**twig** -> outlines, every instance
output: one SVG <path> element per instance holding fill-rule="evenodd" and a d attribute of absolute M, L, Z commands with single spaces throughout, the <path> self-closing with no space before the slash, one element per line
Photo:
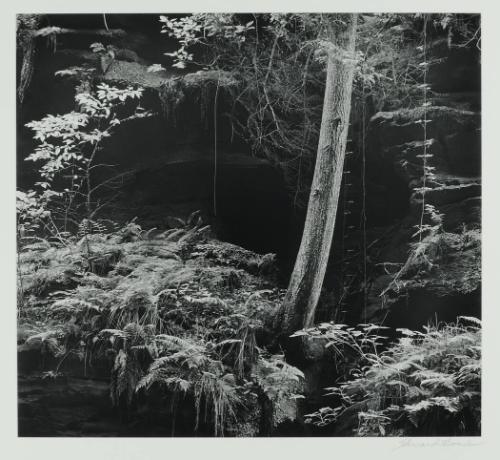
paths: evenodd
<path fill-rule="evenodd" d="M 38 30 L 34 32 L 33 37 L 44 37 L 52 35 L 59 35 L 63 34 L 74 35 L 91 35 L 109 37 L 120 37 L 125 35 L 127 33 L 122 29 L 77 29 L 65 28 L 50 26 Z"/>

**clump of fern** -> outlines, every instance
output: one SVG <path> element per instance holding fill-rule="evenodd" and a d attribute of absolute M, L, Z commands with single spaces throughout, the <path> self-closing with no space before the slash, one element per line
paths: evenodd
<path fill-rule="evenodd" d="M 113 405 L 118 406 L 123 402 L 125 406 L 130 406 L 138 383 L 148 365 L 152 360 L 151 355 L 154 355 L 154 344 L 155 340 L 154 327 L 151 325 L 141 325 L 135 322 L 124 325 L 123 329 L 103 329 L 96 338 L 95 342 L 103 341 L 108 343 L 112 347 L 107 349 L 115 356 L 111 376 L 110 394 Z"/>
<path fill-rule="evenodd" d="M 61 344 L 61 340 L 64 335 L 64 331 L 59 328 L 43 329 L 39 327 L 32 327 L 18 330 L 18 341 L 22 342 L 19 346 L 19 351 L 24 351 L 37 350 L 41 353 L 42 357 L 60 357 L 64 355 L 65 349 Z"/>
<path fill-rule="evenodd" d="M 109 368 L 111 403 L 131 413 L 141 401 L 182 401 L 193 410 L 193 430 L 211 430 L 217 436 L 243 432 L 250 435 L 258 432 L 264 409 L 259 406 L 266 397 L 274 408 L 274 425 L 297 416 L 295 396 L 299 393 L 303 378 L 298 370 L 265 351 L 266 319 L 277 307 L 282 294 L 277 288 L 269 289 L 267 275 L 274 258 L 261 256 L 229 244 L 207 239 L 208 232 L 196 213 L 166 232 L 144 231 L 135 221 L 107 234 L 105 227 L 82 223 L 80 235 L 67 240 L 65 246 L 45 244 L 25 248 L 20 255 L 20 277 L 23 282 L 23 307 L 20 311 L 20 350 L 38 350 L 49 366 L 56 364 L 56 373 L 74 372 L 78 362 L 66 358 L 75 355 L 82 364 L 84 376 L 89 371 Z M 164 408 L 175 418 L 175 403 Z"/>
<path fill-rule="evenodd" d="M 427 327 L 424 332 L 411 331 L 403 329 L 399 330 L 403 336 L 398 342 L 381 353 L 364 355 L 365 365 L 354 374 L 354 378 L 336 386 L 328 388 L 329 394 L 340 398 L 340 404 L 333 408 L 326 407 L 306 416 L 307 422 L 320 426 L 324 426 L 333 422 L 342 422 L 357 417 L 353 431 L 357 436 L 454 435 L 479 435 L 481 428 L 481 322 L 474 318 L 460 317 L 456 324 L 447 324 L 440 327 Z"/>
<path fill-rule="evenodd" d="M 237 410 L 243 403 L 243 396 L 241 393 L 241 388 L 237 384 L 234 375 L 230 373 L 225 373 L 219 367 L 219 372 L 202 372 L 201 376 L 195 381 L 194 390 L 196 410 L 197 414 L 196 419 L 196 429 L 199 423 L 201 408 L 204 403 L 204 409 L 205 417 L 211 413 L 213 418 L 214 435 L 219 436 L 224 434 L 228 426 L 228 422 L 237 423 Z"/>
<path fill-rule="evenodd" d="M 454 233 L 445 231 L 443 224 L 444 215 L 440 213 L 433 205 L 425 204 L 425 215 L 430 222 L 415 226 L 417 230 L 411 237 L 419 237 L 418 241 L 411 243 L 408 257 L 406 261 L 394 275 L 391 281 L 381 294 L 381 297 L 390 292 L 397 293 L 402 291 L 414 282 L 436 274 L 440 270 L 446 272 L 442 267 L 447 266 L 453 261 L 462 258 L 469 251 L 472 258 L 480 259 L 481 237 L 480 231 L 476 228 L 468 229 L 464 226 L 462 233 Z M 467 278 L 475 278 L 474 273 L 467 273 Z M 480 266 L 478 266 L 476 276 L 480 274 Z"/>
<path fill-rule="evenodd" d="M 295 420 L 297 417 L 298 406 L 296 400 L 305 398 L 302 394 L 304 388 L 305 376 L 299 369 L 286 363 L 283 355 L 269 355 L 265 353 L 260 355 L 256 365 L 253 370 L 253 377 L 259 391 L 271 404 L 272 411 L 271 420 L 273 428 L 288 420 Z"/>
<path fill-rule="evenodd" d="M 237 411 L 242 404 L 243 396 L 235 377 L 223 363 L 212 356 L 210 344 L 188 338 L 182 338 L 161 334 L 154 338 L 156 357 L 135 387 L 135 392 L 148 391 L 154 386 L 172 393 L 186 394 L 190 393 L 194 399 L 196 412 L 195 431 L 198 427 L 202 413 L 206 423 L 211 415 L 211 424 L 216 436 L 223 435 L 228 428 L 229 421 L 235 423 Z"/>

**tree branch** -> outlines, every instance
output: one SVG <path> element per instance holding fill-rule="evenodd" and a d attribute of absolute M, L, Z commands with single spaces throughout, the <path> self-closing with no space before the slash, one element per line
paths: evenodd
<path fill-rule="evenodd" d="M 106 37 L 120 37 L 125 35 L 127 33 L 122 29 L 79 29 L 63 28 L 52 26 L 50 27 L 46 27 L 35 31 L 33 35 L 36 37 L 44 37 L 52 35 L 70 34 L 75 35 L 94 35 Z"/>

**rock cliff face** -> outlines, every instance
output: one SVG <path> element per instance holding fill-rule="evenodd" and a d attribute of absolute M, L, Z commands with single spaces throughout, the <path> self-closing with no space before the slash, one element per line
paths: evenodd
<path fill-rule="evenodd" d="M 116 165 L 116 172 L 128 173 L 113 219 L 127 221 L 135 217 L 146 227 L 168 228 L 168 216 L 188 217 L 194 210 L 201 210 L 205 219 L 210 222 L 220 238 L 259 252 L 284 252 L 291 208 L 281 176 L 269 162 L 253 157 L 243 141 L 232 135 L 231 126 L 225 113 L 229 112 L 227 90 L 236 83 L 227 74 L 211 71 L 186 71 L 172 68 L 164 53 L 175 49 L 177 44 L 161 33 L 157 16 L 131 17 L 124 15 L 108 15 L 109 32 L 104 31 L 100 15 L 86 16 L 77 22 L 70 16 L 57 15 L 49 17 L 51 26 L 71 32 L 36 38 L 33 62 L 33 75 L 18 112 L 18 185 L 23 188 L 30 188 L 36 180 L 35 164 L 23 161 L 34 149 L 33 133 L 23 125 L 51 113 L 64 113 L 75 109 L 74 97 L 81 80 L 92 79 L 115 85 L 140 85 L 145 89 L 141 105 L 155 113 L 152 117 L 134 121 L 118 128 L 115 136 L 109 140 L 101 159 L 103 163 Z M 218 85 L 217 150 L 217 185 L 214 184 L 215 165 L 214 136 L 214 102 Z M 92 51 L 91 44 L 101 43 L 103 48 L 100 52 Z M 162 64 L 164 68 L 150 69 L 151 64 Z M 47 21 L 42 18 L 38 28 L 44 27 Z"/>
<path fill-rule="evenodd" d="M 151 17 L 142 25 L 138 19 L 130 20 L 124 15 L 113 15 L 110 21 L 116 26 L 107 35 L 100 29 L 95 15 L 72 27 L 71 19 L 59 14 L 49 18 L 54 29 L 70 31 L 36 38 L 30 85 L 26 88 L 24 97 L 18 113 L 18 155 L 21 184 L 30 182 L 30 165 L 22 162 L 33 147 L 32 134 L 23 124 L 51 113 L 63 113 L 75 109 L 74 96 L 81 81 L 94 80 L 117 85 L 139 85 L 145 89 L 142 104 L 156 115 L 146 120 L 136 121 L 124 128 L 115 136 L 116 140 L 108 144 L 107 154 L 113 160 L 119 158 L 122 169 L 155 167 L 169 161 L 169 156 L 178 156 L 186 146 L 194 147 L 205 146 L 204 153 L 209 156 L 213 141 L 211 118 L 215 85 L 218 79 L 210 72 L 188 72 L 174 69 L 165 61 L 164 52 L 173 50 L 174 43 L 153 27 L 158 22 L 156 17 Z M 221 148 L 226 145 L 228 128 L 222 116 L 219 126 L 219 139 Z M 221 88 L 233 83 L 222 75 L 220 79 Z M 151 64 L 164 64 L 164 69 L 150 69 Z M 101 48 L 95 53 L 91 47 L 97 43 Z M 219 108 L 223 111 L 223 89 Z M 238 151 L 239 146 L 233 146 L 231 152 Z"/>
<path fill-rule="evenodd" d="M 367 176 L 378 168 L 386 168 L 405 185 L 408 193 L 407 209 L 403 216 L 386 226 L 367 229 L 375 243 L 367 253 L 372 271 L 368 281 L 365 317 L 372 320 L 384 320 L 387 324 L 399 327 L 420 327 L 429 321 L 444 320 L 452 321 L 460 314 L 480 315 L 481 265 L 480 261 L 481 219 L 481 128 L 478 62 L 473 60 L 470 50 L 461 52 L 467 55 L 461 59 L 457 57 L 461 51 L 447 51 L 438 46 L 440 53 L 453 54 L 452 59 L 445 59 L 430 72 L 432 93 L 429 106 L 377 113 L 370 120 L 368 128 L 368 159 Z M 422 225 L 428 230 L 419 235 L 414 235 Z M 448 85 L 443 75 L 449 75 Z"/>

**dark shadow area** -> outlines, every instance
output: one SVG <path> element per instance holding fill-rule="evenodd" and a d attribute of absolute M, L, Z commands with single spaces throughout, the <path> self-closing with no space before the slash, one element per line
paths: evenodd
<path fill-rule="evenodd" d="M 456 322 L 458 316 L 469 316 L 481 318 L 481 291 L 479 289 L 469 294 L 454 295 L 439 297 L 431 292 L 425 291 L 411 292 L 405 297 L 400 299 L 392 306 L 384 323 L 387 326 L 393 328 L 407 328 L 413 330 L 419 330 L 424 326 L 429 324 L 450 323 Z"/>

